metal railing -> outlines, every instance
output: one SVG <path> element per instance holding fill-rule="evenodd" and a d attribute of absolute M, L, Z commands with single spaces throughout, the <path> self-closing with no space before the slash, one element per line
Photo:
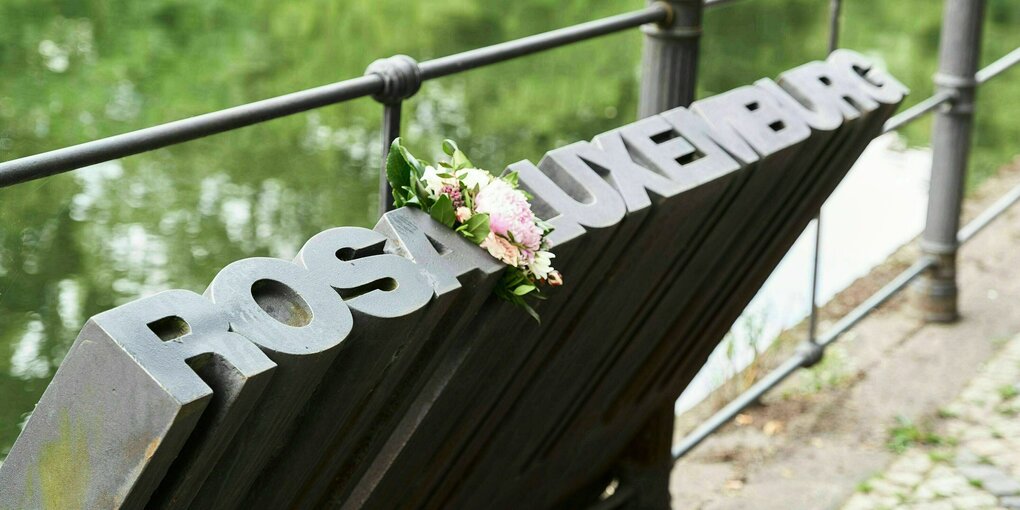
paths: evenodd
<path fill-rule="evenodd" d="M 402 102 L 413 96 L 426 81 L 638 27 L 645 33 L 639 117 L 690 104 L 694 97 L 703 9 L 727 4 L 736 0 L 651 0 L 646 8 L 422 62 L 402 54 L 373 62 L 363 76 L 26 157 L 0 163 L 0 188 L 6 187 L 169 146 L 338 103 L 371 96 L 383 104 L 382 144 L 384 157 L 391 141 L 400 135 Z M 971 238 L 1020 199 L 1020 186 L 1008 193 L 971 223 L 957 232 L 969 141 L 974 89 L 1020 62 L 1020 47 L 980 71 L 976 67 L 984 0 L 945 0 L 940 71 L 935 80 L 939 88 L 933 95 L 888 120 L 882 132 L 894 131 L 938 109 L 935 138 L 956 140 L 956 144 L 935 144 L 937 166 L 933 171 L 931 203 L 924 240 L 925 255 L 846 316 L 824 335 L 817 336 L 817 290 L 820 223 L 816 237 L 811 283 L 811 309 L 808 338 L 796 354 L 772 371 L 673 447 L 673 461 L 684 455 L 772 388 L 798 370 L 820 361 L 827 346 L 919 276 L 928 277 L 929 298 L 939 305 L 929 320 L 955 319 L 955 255 L 957 246 Z M 829 52 L 838 47 L 841 0 L 830 0 Z M 380 209 L 385 210 L 393 204 L 382 172 L 380 190 Z"/>
<path fill-rule="evenodd" d="M 923 256 L 841 319 L 821 337 L 817 336 L 817 289 L 820 225 L 817 224 L 811 285 L 811 306 L 807 339 L 794 354 L 685 436 L 673 448 L 673 461 L 677 461 L 784 380 L 801 369 L 811 367 L 824 357 L 825 348 L 920 276 L 928 278 L 923 289 L 927 321 L 945 322 L 957 319 L 955 264 L 958 247 L 968 241 L 1020 200 L 1020 186 L 1015 187 L 963 228 L 958 228 L 970 145 L 975 89 L 1020 62 L 1020 47 L 981 69 L 977 69 L 985 0 L 946 0 L 943 20 L 940 68 L 934 79 L 938 89 L 934 94 L 888 120 L 883 127 L 883 134 L 897 130 L 941 108 L 933 133 L 934 154 L 928 216 L 922 242 Z M 830 52 L 838 46 L 838 31 L 841 0 L 831 0 L 830 17 Z M 941 138 L 945 143 L 936 143 Z"/>
<path fill-rule="evenodd" d="M 638 10 L 418 63 L 410 57 L 400 55 L 373 62 L 363 76 L 171 122 L 122 134 L 0 163 L 0 188 L 38 179 L 133 155 L 179 144 L 196 139 L 371 95 L 384 104 L 384 152 L 400 130 L 399 113 L 401 102 L 415 94 L 423 82 L 614 33 L 652 23 L 666 24 L 675 18 L 672 4 L 657 2 Z M 722 0 L 715 0 L 707 5 L 723 4 Z"/>

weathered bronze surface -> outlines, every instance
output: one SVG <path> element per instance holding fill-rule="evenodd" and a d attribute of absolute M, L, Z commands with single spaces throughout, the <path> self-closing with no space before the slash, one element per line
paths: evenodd
<path fill-rule="evenodd" d="M 523 160 L 510 166 L 535 198 L 536 212 L 556 226 L 554 252 L 567 282 L 540 305 L 541 325 L 490 295 L 503 267 L 485 252 L 415 209 L 389 211 L 373 230 L 345 227 L 327 230 L 309 240 L 294 262 L 261 258 L 241 260 L 222 269 L 202 296 L 182 289 L 161 293 L 97 315 L 87 322 L 0 471 L 0 508 L 56 508 L 69 501 L 87 508 L 549 508 L 564 504 L 613 475 L 623 450 L 652 415 L 679 395 L 787 250 L 903 98 L 905 87 L 854 52 L 840 49 L 825 62 L 812 62 L 779 76 L 657 115 L 548 153 L 537 165 Z"/>

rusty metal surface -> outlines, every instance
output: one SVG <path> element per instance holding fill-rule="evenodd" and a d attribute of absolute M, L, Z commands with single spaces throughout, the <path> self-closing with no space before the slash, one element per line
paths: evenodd
<path fill-rule="evenodd" d="M 551 150 L 537 165 L 523 160 L 510 166 L 535 198 L 536 211 L 555 225 L 557 263 L 569 280 L 538 307 L 545 322 L 537 324 L 490 294 L 503 265 L 418 209 L 387 212 L 373 230 L 341 226 L 310 238 L 294 261 L 249 258 L 224 267 L 203 295 L 172 290 L 102 313 L 88 321 L 0 471 L 0 508 L 53 508 L 69 502 L 89 508 L 550 508 L 578 501 L 618 468 L 616 461 L 644 424 L 681 392 L 800 232 L 902 100 L 905 89 L 858 54 L 840 49 L 824 62 L 811 62 L 780 76 L 639 120 L 586 141 Z"/>

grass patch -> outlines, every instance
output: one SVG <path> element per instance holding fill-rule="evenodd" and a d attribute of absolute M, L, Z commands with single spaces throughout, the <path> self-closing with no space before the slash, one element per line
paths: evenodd
<path fill-rule="evenodd" d="M 999 396 L 1004 400 L 1008 400 L 1013 398 L 1020 394 L 1020 389 L 1018 389 L 1016 385 L 1005 385 L 998 389 Z"/>
<path fill-rule="evenodd" d="M 857 492 L 865 494 L 870 494 L 874 489 L 870 479 L 869 480 L 865 480 L 859 483 L 856 488 Z"/>
<path fill-rule="evenodd" d="M 951 445 L 953 442 L 946 438 L 932 432 L 926 427 L 914 423 L 906 417 L 901 416 L 896 419 L 896 425 L 889 429 L 889 438 L 886 445 L 889 450 L 895 453 L 899 454 L 904 452 L 912 446 L 919 445 L 934 446 Z"/>
<path fill-rule="evenodd" d="M 937 410 L 937 416 L 942 419 L 949 419 L 956 418 L 960 415 L 948 408 L 943 407 Z"/>

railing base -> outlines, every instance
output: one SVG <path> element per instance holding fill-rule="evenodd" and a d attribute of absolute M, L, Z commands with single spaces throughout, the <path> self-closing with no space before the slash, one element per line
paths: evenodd
<path fill-rule="evenodd" d="M 956 251 L 945 254 L 929 254 L 935 261 L 933 265 L 918 282 L 917 288 L 919 307 L 925 321 L 932 323 L 949 323 L 956 322 L 960 317 L 958 307 L 958 288 L 956 280 Z"/>

